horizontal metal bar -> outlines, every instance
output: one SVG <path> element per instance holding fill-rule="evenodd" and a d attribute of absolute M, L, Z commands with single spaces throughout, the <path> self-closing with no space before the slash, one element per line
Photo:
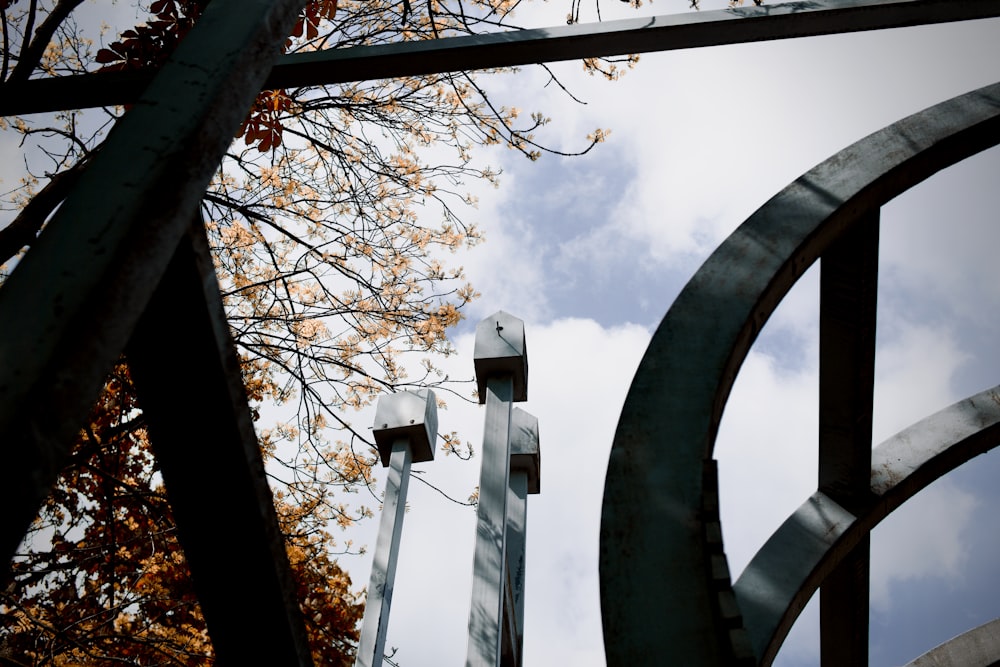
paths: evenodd
<path fill-rule="evenodd" d="M 266 89 L 310 86 L 569 60 L 684 49 L 988 18 L 1000 16 L 1000 0 L 808 0 L 770 5 L 563 26 L 362 47 L 356 47 L 287 55 L 278 60 L 265 85 Z M 116 72 L 34 80 L 0 87 L 0 116 L 123 104 L 135 101 L 152 75 L 148 72 Z"/>

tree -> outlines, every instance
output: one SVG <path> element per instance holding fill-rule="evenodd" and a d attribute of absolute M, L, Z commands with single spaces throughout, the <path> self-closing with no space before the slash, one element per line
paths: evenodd
<path fill-rule="evenodd" d="M 211 648 L 164 490 L 160 483 L 126 363 L 116 365 L 74 451 L 74 459 L 43 506 L 32 532 L 45 538 L 43 544 L 30 544 L 13 564 L 14 584 L 3 593 L 4 619 L 0 636 L 0 664 L 22 665 L 107 664 L 211 665 Z M 329 553 L 330 536 L 316 524 L 317 513 L 312 506 L 288 504 L 279 494 L 276 504 L 317 665 L 347 665 L 362 607 L 346 576 Z"/>
<path fill-rule="evenodd" d="M 476 294 L 459 267 L 446 266 L 447 253 L 481 240 L 475 227 L 464 222 L 459 211 L 474 202 L 461 190 L 466 179 L 497 180 L 496 172 L 471 161 L 474 146 L 504 144 L 534 160 L 545 150 L 532 135 L 549 121 L 537 111 L 524 120 L 516 108 L 495 104 L 473 73 L 456 73 L 260 93 L 204 200 L 202 210 L 251 402 L 290 405 L 294 420 L 259 429 L 261 445 L 270 462 L 276 503 L 319 664 L 341 664 L 351 652 L 361 607 L 334 555 L 354 548 L 330 532 L 371 514 L 364 502 L 348 503 L 344 495 L 372 487 L 372 442 L 349 422 L 350 409 L 368 405 L 379 393 L 409 386 L 444 385 L 433 358 L 451 353 L 447 333 Z M 104 394 L 77 443 L 74 458 L 44 507 L 14 566 L 14 582 L 0 596 L 5 616 L 0 632 L 0 660 L 36 665 L 97 664 L 114 656 L 133 664 L 209 664 L 211 653 L 143 427 L 124 359 L 108 379 Z M 3 40 L 0 86 L 35 76 L 59 76 L 95 69 L 155 68 L 197 20 L 205 0 L 154 0 L 146 20 L 99 48 L 82 33 L 73 13 L 83 0 L 0 0 Z M 439 38 L 509 28 L 515 2 L 480 0 L 468 3 L 312 0 L 285 46 L 288 51 Z M 11 195 L 18 214 L 0 233 L 0 256 L 11 270 L 102 143 L 104 132 L 124 110 L 110 108 L 7 121 L 49 161 Z M 618 63 L 593 60 L 586 67 L 614 79 Z M 444 437 L 446 451 L 464 452 L 453 433 Z M 596 130 L 584 152 L 605 135 Z"/>

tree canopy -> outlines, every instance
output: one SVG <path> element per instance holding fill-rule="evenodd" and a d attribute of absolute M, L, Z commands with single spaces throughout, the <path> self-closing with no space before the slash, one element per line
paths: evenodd
<path fill-rule="evenodd" d="M 459 72 L 260 92 L 205 196 L 201 208 L 249 400 L 256 406 L 283 404 L 294 417 L 289 423 L 257 422 L 279 516 L 317 664 L 350 664 L 363 602 L 335 557 L 355 548 L 333 532 L 371 514 L 364 500 L 348 501 L 348 494 L 371 487 L 376 456 L 369 438 L 351 423 L 350 414 L 384 392 L 411 386 L 449 386 L 434 360 L 453 351 L 447 335 L 476 293 L 459 266 L 448 265 L 449 253 L 482 241 L 479 230 L 464 217 L 475 203 L 464 187 L 470 179 L 497 183 L 498 172 L 472 160 L 476 146 L 505 145 L 533 160 L 546 151 L 534 134 L 550 120 L 538 111 L 526 114 L 491 98 L 481 80 L 496 72 Z M 127 358 L 112 371 L 88 424 L 80 431 L 71 462 L 43 507 L 12 566 L 13 579 L 0 594 L 0 665 L 106 664 L 212 664 L 212 654 L 130 379 Z M 77 15 L 84 0 L 0 0 L 3 35 L 0 87 L 35 77 L 57 77 L 94 70 L 156 69 L 197 20 L 207 0 L 155 0 L 139 8 L 135 25 L 92 41 Z M 0 120 L 0 129 L 20 133 L 31 174 L 6 197 L 12 221 L 0 230 L 0 279 L 12 270 L 98 150 L 108 129 L 126 109 L 106 108 Z M 521 3 L 502 0 L 415 3 L 379 0 L 311 0 L 285 45 L 288 52 L 439 38 L 514 28 L 512 13 Z M 587 60 L 588 70 L 615 79 L 623 61 Z M 469 455 L 456 434 L 444 434 L 445 451 Z M 588 151 L 606 135 L 596 129 L 576 153 Z"/>

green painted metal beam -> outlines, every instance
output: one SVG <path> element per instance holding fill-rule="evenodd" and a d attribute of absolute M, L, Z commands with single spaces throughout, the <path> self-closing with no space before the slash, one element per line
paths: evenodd
<path fill-rule="evenodd" d="M 310 86 L 559 61 L 694 48 L 988 18 L 1000 16 L 1000 0 L 808 0 L 768 5 L 535 29 L 292 54 L 279 59 L 263 87 L 268 89 Z M 146 72 L 101 73 L 37 80 L 0 87 L 0 116 L 131 103 L 136 99 L 152 76 Z"/>

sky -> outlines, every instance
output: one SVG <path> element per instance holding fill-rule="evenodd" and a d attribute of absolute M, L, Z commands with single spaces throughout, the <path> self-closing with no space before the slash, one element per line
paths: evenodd
<path fill-rule="evenodd" d="M 586 76 L 577 62 L 552 66 L 582 105 L 566 97 L 536 68 L 489 80 L 490 92 L 502 103 L 553 117 L 538 139 L 555 148 L 573 150 L 597 127 L 611 129 L 608 140 L 581 158 L 546 155 L 534 163 L 502 150 L 480 152 L 481 157 L 504 168 L 500 188 L 475 187 L 481 205 L 465 217 L 483 228 L 487 242 L 453 257 L 481 293 L 454 336 L 458 354 L 442 363 L 453 377 L 472 377 L 474 324 L 500 309 L 524 319 L 529 355 L 528 411 L 540 420 L 541 493 L 528 499 L 525 666 L 605 665 L 598 590 L 599 524 L 606 466 L 619 413 L 649 337 L 679 291 L 715 247 L 765 201 L 809 168 L 862 137 L 908 114 L 1000 79 L 1000 20 L 986 21 L 643 55 L 636 68 L 614 83 Z M 876 366 L 875 444 L 954 401 L 999 383 L 1000 283 L 994 272 L 1000 205 L 1000 152 L 993 149 L 939 174 L 883 208 Z M 872 537 L 871 665 L 901 665 L 960 632 L 1000 616 L 1000 536 L 995 517 L 1000 504 L 1000 456 L 988 453 L 933 485 L 881 524 Z M 724 544 L 734 579 L 771 533 L 816 487 L 818 273 L 812 269 L 781 304 L 747 358 L 726 408 L 715 452 L 719 463 Z M 396 663 L 408 667 L 464 664 L 476 514 L 414 480 L 410 487 L 388 638 Z M 415 465 L 416 476 L 463 500 L 478 483 L 478 457 L 466 462 L 439 454 L 436 461 Z M 809 605 L 774 663 L 786 667 L 818 664 L 818 613 Z M 483 427 L 483 408 L 453 399 L 439 415 L 440 431 L 457 430 L 478 449 Z M 359 589 L 368 583 L 376 521 L 346 536 L 370 547 L 366 555 L 341 558 Z M 568 3 L 551 0 L 519 8 L 520 22 L 540 27 L 564 24 Z M 604 19 L 687 11 L 687 0 L 659 0 L 634 11 L 618 1 L 601 3 Z M 592 7 L 584 7 L 582 21 L 595 20 Z"/>
<path fill-rule="evenodd" d="M 483 192 L 476 221 L 484 227 L 487 242 L 460 258 L 481 293 L 457 339 L 456 375 L 471 368 L 474 323 L 500 309 L 524 319 L 529 353 L 529 400 L 520 406 L 538 417 L 542 452 L 541 494 L 528 499 L 525 665 L 604 665 L 597 564 L 603 481 L 613 434 L 633 374 L 652 332 L 686 282 L 712 250 L 769 197 L 823 159 L 901 117 L 1000 78 L 1000 21 L 979 22 L 642 55 L 639 65 L 616 83 L 589 79 L 575 62 L 556 66 L 570 90 L 587 104 L 569 102 L 529 68 L 492 88 L 526 111 L 543 110 L 553 118 L 549 138 L 558 148 L 578 146 L 595 127 L 611 128 L 607 142 L 582 158 L 544 156 L 536 164 L 498 153 L 504 170 L 500 189 Z M 1000 153 L 993 149 L 942 173 L 883 208 L 876 365 L 875 443 L 966 396 L 997 384 L 1000 283 L 994 275 Z M 874 666 L 903 665 L 937 644 L 1000 615 L 999 545 L 995 517 L 1000 456 L 985 455 L 935 484 L 892 515 L 872 534 L 871 663 Z M 781 522 L 816 488 L 818 272 L 809 271 L 778 309 L 745 362 L 725 412 L 715 454 L 720 466 L 723 538 L 734 578 Z M 463 664 L 474 526 L 471 510 L 448 504 L 420 484 L 411 485 L 388 639 L 401 666 Z M 818 664 L 818 613 L 813 603 L 801 616 L 774 664 L 788 667 Z M 460 498 L 479 470 L 444 458 L 416 468 Z M 476 444 L 482 433 L 483 409 L 453 404 L 439 415 L 441 430 L 457 429 Z M 558 25 L 564 21 L 563 7 L 550 7 L 534 24 L 536 6 L 519 10 L 533 25 Z M 641 8 L 643 15 L 686 11 L 687 2 L 656 2 Z M 604 19 L 636 14 L 603 2 Z"/>

